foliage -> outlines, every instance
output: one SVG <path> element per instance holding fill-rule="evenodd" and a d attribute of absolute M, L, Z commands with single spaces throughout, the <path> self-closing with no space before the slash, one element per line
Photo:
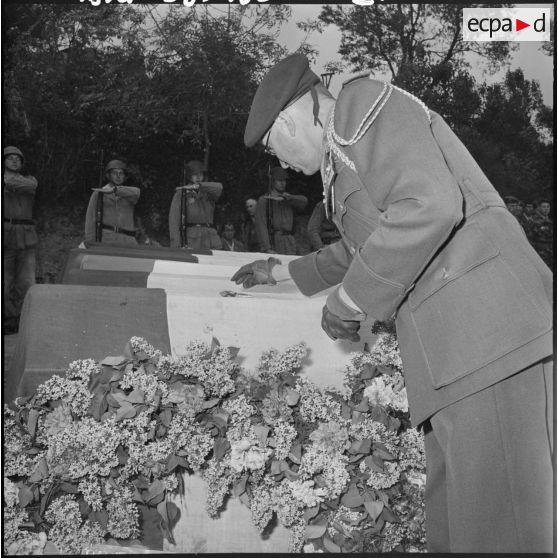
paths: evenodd
<path fill-rule="evenodd" d="M 4 409 L 4 497 L 6 508 L 4 551 L 10 554 L 26 553 L 29 549 L 77 554 L 110 538 L 132 544 L 137 537 L 148 538 L 148 530 L 158 525 L 170 541 L 178 510 L 168 496 L 180 489 L 184 472 L 201 471 L 208 484 L 207 512 L 216 517 L 228 495 L 239 497 L 251 510 L 253 522 L 263 532 L 274 516 L 291 531 L 291 550 L 377 552 L 424 549 L 424 519 L 422 500 L 424 481 L 424 455 L 421 434 L 409 426 L 405 391 L 395 337 L 383 332 L 370 352 L 355 354 L 345 373 L 345 390 L 321 389 L 298 375 L 307 351 L 303 343 L 281 352 L 271 349 L 263 354 L 255 371 L 247 372 L 235 363 L 236 349 L 192 341 L 181 357 L 167 357 L 140 338 L 131 338 L 123 357 L 108 357 L 99 364 L 91 360 L 71 362 L 65 376 L 53 376 L 31 396 L 17 401 L 17 410 Z M 147 509 L 157 509 L 159 520 L 141 525 Z"/>

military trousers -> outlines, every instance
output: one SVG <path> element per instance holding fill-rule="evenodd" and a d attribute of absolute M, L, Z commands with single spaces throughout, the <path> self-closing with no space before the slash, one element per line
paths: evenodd
<path fill-rule="evenodd" d="M 553 362 L 548 358 L 492 386 L 440 410 L 425 423 L 425 444 L 427 467 L 425 503 L 428 552 L 471 553 L 548 553 L 553 552 Z"/>
<path fill-rule="evenodd" d="M 8 319 L 15 319 L 19 317 L 23 300 L 27 291 L 36 281 L 36 248 L 35 246 L 24 248 L 4 248 L 3 257 L 4 270 L 3 285 L 4 313 L 4 317 Z"/>

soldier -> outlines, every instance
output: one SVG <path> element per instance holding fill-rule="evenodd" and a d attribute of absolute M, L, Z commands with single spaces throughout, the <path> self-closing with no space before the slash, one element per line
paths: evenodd
<path fill-rule="evenodd" d="M 282 167 L 274 167 L 271 172 L 271 182 L 269 192 L 258 199 L 256 211 L 256 231 L 261 252 L 297 255 L 297 246 L 294 234 L 294 211 L 302 211 L 307 206 L 307 198 L 302 195 L 294 195 L 286 192 L 287 174 Z"/>
<path fill-rule="evenodd" d="M 29 287 L 35 284 L 36 262 L 36 247 L 38 243 L 38 239 L 33 218 L 33 204 L 38 183 L 35 177 L 22 174 L 24 159 L 23 153 L 16 146 L 9 146 L 3 149 L 4 164 L 3 185 L 3 263 L 4 267 L 3 292 L 4 306 L 3 323 L 6 333 L 13 333 L 17 331 L 22 302 Z"/>
<path fill-rule="evenodd" d="M 193 250 L 208 250 L 213 249 L 220 250 L 222 246 L 221 240 L 213 224 L 215 205 L 222 193 L 223 184 L 215 182 L 204 182 L 204 168 L 201 162 L 193 160 L 186 164 L 186 176 L 187 184 L 177 188 L 173 197 L 169 213 L 169 223 L 170 243 L 171 247 L 183 247 Z"/>
<path fill-rule="evenodd" d="M 553 222 L 550 216 L 550 210 L 551 206 L 549 200 L 542 199 L 537 202 L 537 210 L 534 217 L 533 234 L 533 243 L 535 248 L 541 257 L 551 269 L 553 265 L 553 230 L 554 232 Z"/>
<path fill-rule="evenodd" d="M 85 243 L 96 242 L 111 245 L 118 245 L 137 246 L 135 220 L 135 207 L 140 197 L 140 189 L 136 187 L 123 185 L 127 175 L 127 166 L 123 161 L 114 159 L 105 166 L 105 176 L 109 182 L 101 188 L 94 188 L 87 208 L 85 224 Z"/>
<path fill-rule="evenodd" d="M 242 241 L 248 252 L 257 252 L 259 249 L 259 245 L 256 230 L 256 216 L 257 200 L 251 197 L 245 200 L 245 211 L 242 217 L 241 228 L 241 235 Z"/>
<path fill-rule="evenodd" d="M 355 77 L 344 84 L 337 100 L 331 96 L 302 54 L 292 55 L 275 65 L 264 78 L 254 97 L 245 131 L 245 143 L 249 148 L 260 141 L 285 165 L 309 175 L 321 170 L 327 210 L 343 239 L 286 265 L 260 260 L 241 267 L 231 279 L 246 286 L 292 278 L 305 296 L 333 287 L 322 312 L 322 327 L 331 339 L 359 340 L 358 331 L 363 320 L 395 320 L 412 421 L 425 431 L 427 478 L 425 497 L 428 549 L 432 552 L 526 553 L 551 552 L 553 545 L 553 275 L 528 242 L 517 220 L 506 209 L 503 201 L 469 153 L 440 116 L 411 94 L 367 75 Z"/>
<path fill-rule="evenodd" d="M 523 213 L 521 217 L 520 222 L 524 230 L 529 241 L 533 244 L 534 236 L 534 228 L 537 220 L 536 215 L 536 204 L 532 201 L 525 202 Z"/>
<path fill-rule="evenodd" d="M 325 208 L 323 201 L 319 201 L 316 205 L 308 222 L 307 229 L 312 250 L 316 250 L 332 243 L 340 239 L 340 235 L 334 224 L 326 217 Z"/>

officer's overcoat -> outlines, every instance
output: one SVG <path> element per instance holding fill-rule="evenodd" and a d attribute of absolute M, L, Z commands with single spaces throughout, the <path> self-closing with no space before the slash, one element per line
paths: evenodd
<path fill-rule="evenodd" d="M 326 128 L 327 146 L 322 172 L 333 218 L 343 240 L 290 263 L 290 272 L 303 293 L 309 295 L 341 282 L 351 299 L 372 318 L 383 320 L 395 317 L 413 423 L 418 425 L 439 409 L 506 378 L 552 353 L 552 273 L 528 242 L 519 222 L 506 210 L 503 201 L 461 142 L 438 114 L 428 110 L 420 101 L 403 91 L 365 76 L 353 80 L 344 85 Z"/>

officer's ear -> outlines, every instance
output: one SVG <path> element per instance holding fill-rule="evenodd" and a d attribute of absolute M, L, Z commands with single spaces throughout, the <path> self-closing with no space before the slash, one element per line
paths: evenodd
<path fill-rule="evenodd" d="M 290 114 L 286 111 L 281 111 L 276 119 L 276 123 L 278 123 L 284 128 L 286 128 L 290 136 L 294 137 L 296 133 L 296 124 Z"/>

